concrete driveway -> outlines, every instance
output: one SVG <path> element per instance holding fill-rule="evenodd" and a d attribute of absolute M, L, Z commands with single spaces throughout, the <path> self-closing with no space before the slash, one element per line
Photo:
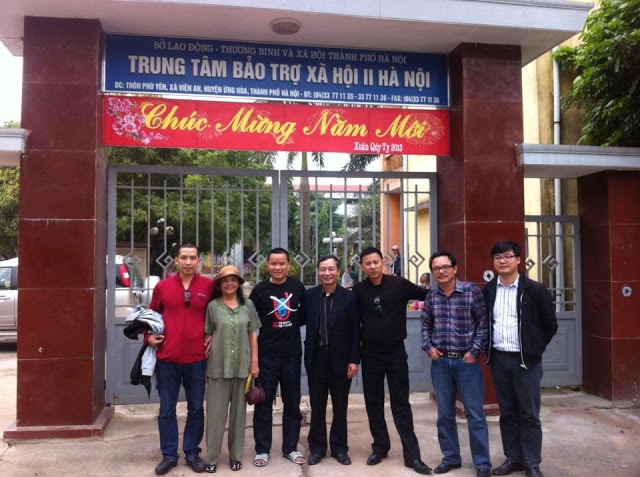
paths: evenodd
<path fill-rule="evenodd" d="M 640 409 L 637 402 L 611 402 L 576 391 L 561 389 L 544 390 L 542 418 L 544 435 L 542 471 L 546 477 L 593 476 L 640 477 Z M 119 476 L 152 476 L 160 457 L 156 421 L 157 404 L 118 406 L 103 438 L 69 439 L 3 442 L 0 446 L 0 476 L 20 477 Z M 392 439 L 392 448 L 388 458 L 373 468 L 364 463 L 370 451 L 371 438 L 361 395 L 353 395 L 350 402 L 349 427 L 350 456 L 354 465 L 344 466 L 329 458 L 314 466 L 292 464 L 279 453 L 281 440 L 280 413 L 278 407 L 274 421 L 274 441 L 270 464 L 264 468 L 254 467 L 251 462 L 254 454 L 251 428 L 247 428 L 244 467 L 239 473 L 233 473 L 227 465 L 227 454 L 224 446 L 217 475 L 236 475 L 245 477 L 288 476 L 332 477 L 372 475 L 377 477 L 416 476 L 413 470 L 403 467 L 401 447 L 388 410 L 386 414 Z M 436 432 L 436 406 L 428 394 L 414 393 L 412 397 L 415 427 L 421 446 L 423 460 L 433 468 L 441 459 Z M 16 420 L 16 346 L 0 344 L 0 427 L 3 431 Z M 466 421 L 459 419 L 459 429 L 464 466 L 449 473 L 452 477 L 476 476 L 469 454 Z M 503 462 L 497 417 L 488 417 L 493 466 L 499 466 Z M 168 475 L 172 477 L 194 475 L 182 460 Z M 307 435 L 308 428 L 305 422 L 298 450 L 308 454 Z M 308 420 L 308 401 L 303 397 L 303 409 Z M 185 411 L 181 403 L 179 413 L 182 427 Z"/>

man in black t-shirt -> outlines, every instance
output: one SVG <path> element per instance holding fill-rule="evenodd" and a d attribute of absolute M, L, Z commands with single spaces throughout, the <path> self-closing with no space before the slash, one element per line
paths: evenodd
<path fill-rule="evenodd" d="M 392 415 L 403 446 L 404 465 L 413 469 L 420 474 L 428 474 L 432 471 L 421 459 L 419 445 L 414 431 L 412 411 L 409 402 L 409 377 L 407 357 L 403 340 L 407 337 L 406 324 L 406 310 L 408 299 L 424 300 L 427 290 L 399 276 L 383 274 L 384 264 L 381 251 L 373 246 L 363 250 L 360 255 L 362 269 L 367 275 L 366 279 L 356 284 L 353 289 L 357 297 L 361 323 L 361 364 L 364 395 L 370 430 L 373 438 L 372 452 L 367 461 L 367 465 L 376 465 L 389 454 L 390 440 L 384 416 L 384 380 L 386 376 L 390 396 Z"/>
<path fill-rule="evenodd" d="M 254 459 L 254 465 L 261 467 L 268 465 L 272 441 L 272 412 L 276 391 L 279 383 L 283 403 L 282 452 L 291 462 L 301 465 L 306 462 L 304 455 L 297 450 L 302 418 L 300 410 L 301 393 L 300 388 L 302 351 L 300 329 L 305 323 L 303 309 L 302 310 L 305 287 L 300 281 L 287 275 L 289 270 L 289 254 L 284 248 L 273 248 L 268 255 L 268 270 L 270 277 L 255 286 L 249 297 L 254 303 L 262 324 L 258 338 L 259 379 L 265 390 L 266 400 L 255 405 L 253 423 L 256 455 Z"/>

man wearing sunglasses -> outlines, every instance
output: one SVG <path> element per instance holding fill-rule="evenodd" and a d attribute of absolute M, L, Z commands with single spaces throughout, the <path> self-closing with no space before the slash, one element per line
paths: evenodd
<path fill-rule="evenodd" d="M 541 357 L 547 346 L 557 331 L 558 327 L 553 298 L 545 286 L 519 273 L 518 269 L 521 259 L 521 248 L 514 242 L 502 241 L 495 244 L 491 250 L 494 268 L 497 276 L 486 285 L 483 291 L 486 301 L 490 324 L 490 334 L 487 353 L 500 412 L 500 429 L 505 462 L 493 470 L 493 475 L 508 475 L 514 472 L 525 470 L 527 477 L 543 477 L 539 467 L 541 461 L 542 431 L 539 415 L 541 402 L 540 389 L 542 374 Z"/>
<path fill-rule="evenodd" d="M 178 273 L 159 282 L 154 289 L 149 308 L 163 315 L 164 327 L 163 334 L 150 334 L 146 336 L 147 344 L 157 348 L 156 372 L 160 402 L 158 422 L 162 460 L 155 468 L 156 475 L 164 475 L 178 464 L 178 428 L 176 410 L 180 387 L 184 387 L 187 404 L 187 417 L 184 431 L 183 446 L 186 462 L 197 474 L 205 471 L 205 464 L 199 456 L 201 450 L 200 445 L 204 430 L 204 400 L 207 340 L 204 333 L 205 311 L 214 291 L 214 281 L 197 273 L 200 266 L 199 248 L 195 245 L 187 243 L 180 246 L 174 260 Z"/>
<path fill-rule="evenodd" d="M 488 324 L 485 302 L 480 289 L 476 284 L 457 279 L 457 261 L 451 252 L 440 251 L 430 256 L 430 268 L 438 286 L 431 289 L 426 298 L 422 314 L 422 346 L 431 360 L 431 374 L 436 396 L 438 415 L 437 424 L 439 445 L 443 456 L 441 463 L 433 470 L 437 474 L 442 474 L 461 467 L 462 463 L 456 420 L 456 395 L 460 395 L 466 414 L 472 458 L 478 477 L 490 477 L 491 466 L 487 423 L 483 408 L 484 382 L 478 359 L 487 346 Z"/>
<path fill-rule="evenodd" d="M 384 414 L 384 380 L 387 379 L 393 419 L 403 447 L 404 465 L 421 474 L 430 474 L 431 470 L 421 459 L 419 444 L 414 431 L 412 410 L 409 401 L 410 388 L 407 355 L 404 344 L 407 335 L 406 318 L 408 299 L 424 300 L 427 290 L 399 276 L 384 274 L 384 265 L 382 253 L 379 248 L 369 247 L 362 250 L 360 257 L 361 267 L 367 278 L 353 286 L 358 302 L 361 326 L 361 352 L 363 389 L 370 430 L 373 438 L 372 451 L 367 460 L 367 465 L 375 465 L 388 456 L 390 448 L 390 440 Z"/>

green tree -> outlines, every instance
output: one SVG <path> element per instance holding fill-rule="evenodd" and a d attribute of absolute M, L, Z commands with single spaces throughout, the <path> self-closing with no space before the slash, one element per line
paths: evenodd
<path fill-rule="evenodd" d="M 0 168 L 0 217 L 3 217 L 0 221 L 0 258 L 5 259 L 12 258 L 17 256 L 18 248 L 18 216 L 19 194 L 19 180 L 20 176 L 18 167 Z"/>
<path fill-rule="evenodd" d="M 20 173 L 17 167 L 4 168 L 0 167 L 0 218 L 0 259 L 6 259 L 16 257 L 18 252 L 18 223 L 19 201 L 19 185 Z M 20 128 L 19 122 L 13 121 L 8 121 L 4 123 L 3 128 Z"/>
<path fill-rule="evenodd" d="M 264 177 L 240 177 L 222 174 L 154 174 L 120 173 L 118 177 L 118 185 L 116 221 L 116 238 L 118 242 L 150 243 L 150 267 L 157 267 L 155 260 L 168 254 L 172 256 L 174 246 L 181 242 L 191 242 L 200 244 L 207 249 L 211 243 L 212 251 L 218 255 L 227 251 L 242 238 L 243 244 L 254 250 L 264 250 L 269 237 L 271 208 L 271 190 Z M 246 168 L 271 169 L 275 155 L 268 153 L 241 151 L 217 151 L 184 149 L 134 148 L 111 148 L 109 152 L 110 164 L 135 164 L 173 166 L 190 166 L 219 169 Z M 246 227 L 243 234 L 241 220 L 246 224 L 260 224 L 254 229 L 263 231 L 262 236 L 253 236 L 253 227 Z M 262 193 L 262 200 L 257 204 L 250 199 Z M 152 274 L 159 274 L 157 268 L 152 268 Z"/>
<path fill-rule="evenodd" d="M 554 54 L 561 67 L 573 69 L 577 75 L 570 91 L 565 100 L 565 106 L 578 106 L 584 113 L 585 121 L 583 125 L 580 143 L 592 145 L 634 147 L 640 146 L 640 56 L 640 0 L 599 0 L 587 19 L 584 30 L 580 36 L 581 44 L 574 48 L 560 47 Z"/>
<path fill-rule="evenodd" d="M 300 179 L 299 191 L 300 203 L 299 213 L 300 219 L 300 242 L 297 247 L 308 256 L 312 256 L 310 228 L 311 227 L 310 198 L 310 185 L 307 177 L 302 176 Z M 362 154 L 350 154 L 349 161 L 340 169 L 351 172 L 364 171 L 369 166 L 379 155 Z M 324 153 L 314 151 L 311 155 L 311 160 L 319 169 L 325 168 Z M 301 152 L 301 171 L 309 171 L 308 152 Z M 298 153 L 290 152 L 287 157 L 287 168 L 291 168 Z M 289 243 L 297 243 L 297 241 Z"/>

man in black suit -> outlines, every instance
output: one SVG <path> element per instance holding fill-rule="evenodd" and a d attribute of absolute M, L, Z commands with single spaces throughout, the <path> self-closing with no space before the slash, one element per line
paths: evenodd
<path fill-rule="evenodd" d="M 310 430 L 308 436 L 310 455 L 307 461 L 309 465 L 318 464 L 326 454 L 327 446 L 326 407 L 329 393 L 332 401 L 333 417 L 329 438 L 329 445 L 332 456 L 342 465 L 350 465 L 351 461 L 348 455 L 347 434 L 347 417 L 348 397 L 352 379 L 357 375 L 359 359 L 359 319 L 355 294 L 337 284 L 340 273 L 340 260 L 331 254 L 320 258 L 317 266 L 320 285 L 307 290 L 305 294 L 305 301 L 307 325 L 304 357 L 308 378 L 311 412 Z"/>

